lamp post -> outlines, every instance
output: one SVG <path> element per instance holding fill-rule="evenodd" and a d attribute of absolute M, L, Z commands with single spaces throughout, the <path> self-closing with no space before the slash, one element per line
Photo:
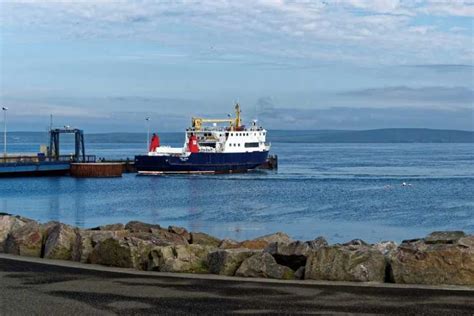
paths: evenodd
<path fill-rule="evenodd" d="M 149 140 L 150 130 L 150 117 L 146 117 L 145 120 L 146 120 L 147 128 L 147 136 L 146 149 L 147 151 L 149 150 L 150 138 Z"/>
<path fill-rule="evenodd" d="M 4 157 L 6 160 L 7 154 L 7 114 L 8 108 L 6 107 L 2 107 L 2 111 L 4 112 Z"/>

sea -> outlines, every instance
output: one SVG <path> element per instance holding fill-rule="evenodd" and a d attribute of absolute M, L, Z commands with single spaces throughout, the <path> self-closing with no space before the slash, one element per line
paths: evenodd
<path fill-rule="evenodd" d="M 124 174 L 122 178 L 82 179 L 67 177 L 0 178 L 0 211 L 25 216 L 42 222 L 59 221 L 85 228 L 106 224 L 136 220 L 168 226 L 175 225 L 225 238 L 243 240 L 279 231 L 285 232 L 295 239 L 308 241 L 322 235 L 330 242 L 337 243 L 359 238 L 371 243 L 387 240 L 398 241 L 422 237 L 433 231 L 446 230 L 460 230 L 474 234 L 474 143 L 313 143 L 296 135 L 294 140 L 290 137 L 272 138 L 272 154 L 278 155 L 279 167 L 277 171 L 255 171 L 243 174 L 140 176 L 136 174 Z M 145 134 L 123 134 L 86 135 L 86 153 L 109 159 L 125 159 L 146 152 Z M 8 151 L 17 153 L 38 152 L 40 142 L 47 143 L 47 136 L 36 133 L 18 133 L 9 136 Z M 182 135 L 170 133 L 162 136 L 162 142 L 173 146 L 183 146 Z M 72 153 L 72 139 L 62 142 L 62 153 Z"/>

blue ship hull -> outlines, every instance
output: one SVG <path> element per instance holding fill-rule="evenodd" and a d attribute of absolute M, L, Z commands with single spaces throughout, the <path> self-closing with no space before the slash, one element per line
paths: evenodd
<path fill-rule="evenodd" d="M 138 172 L 176 173 L 199 173 L 212 172 L 216 173 L 237 172 L 244 172 L 248 170 L 256 168 L 266 162 L 268 155 L 268 151 L 260 152 L 238 153 L 191 153 L 188 157 L 176 156 L 153 156 L 143 155 L 135 156 L 135 166 Z"/>

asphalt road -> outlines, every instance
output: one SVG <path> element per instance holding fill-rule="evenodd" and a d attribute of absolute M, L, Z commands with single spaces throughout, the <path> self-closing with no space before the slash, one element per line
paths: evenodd
<path fill-rule="evenodd" d="M 418 288 L 408 288 L 310 284 L 292 284 L 257 282 L 243 282 L 228 280 L 214 280 L 128 274 L 51 265 L 0 258 L 0 315 L 100 315 L 175 314 L 246 314 L 250 313 L 265 314 L 335 314 L 358 313 L 364 314 L 445 315 L 474 315 L 474 291 Z"/>

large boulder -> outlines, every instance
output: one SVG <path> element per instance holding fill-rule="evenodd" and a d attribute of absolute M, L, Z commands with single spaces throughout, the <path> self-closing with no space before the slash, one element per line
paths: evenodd
<path fill-rule="evenodd" d="M 240 242 L 232 239 L 223 239 L 219 245 L 219 248 L 224 249 L 231 249 L 238 248 Z"/>
<path fill-rule="evenodd" d="M 151 229 L 152 240 L 154 244 L 161 245 L 187 245 L 189 244 L 188 239 L 185 233 L 180 234 L 164 229 Z M 142 236 L 145 240 L 146 238 Z"/>
<path fill-rule="evenodd" d="M 397 249 L 398 245 L 396 242 L 390 241 L 381 241 L 383 242 L 376 243 L 372 245 L 373 247 L 381 253 L 387 258 L 389 258 Z"/>
<path fill-rule="evenodd" d="M 114 223 L 116 224 L 111 224 L 99 226 L 97 227 L 91 228 L 88 230 L 98 231 L 96 230 L 105 231 L 114 231 L 125 230 L 125 225 L 121 223 Z"/>
<path fill-rule="evenodd" d="M 427 237 L 424 238 L 424 242 L 427 244 L 455 244 L 461 238 L 466 237 L 466 234 L 462 231 L 438 231 L 430 233 Z"/>
<path fill-rule="evenodd" d="M 151 224 L 138 221 L 130 221 L 125 225 L 125 229 L 128 230 L 133 233 L 140 232 L 146 232 L 151 233 L 151 229 L 159 229 L 161 228 L 160 225 L 156 224 Z"/>
<path fill-rule="evenodd" d="M 222 243 L 219 248 L 229 249 L 244 248 L 248 249 L 261 250 L 265 249 L 270 243 L 274 243 L 276 242 L 285 244 L 289 243 L 293 241 L 287 234 L 280 232 L 275 233 L 267 235 L 255 238 L 256 239 L 242 241 L 237 243 L 230 242 Z"/>
<path fill-rule="evenodd" d="M 278 232 L 276 233 L 270 234 L 259 237 L 254 239 L 256 241 L 264 241 L 268 243 L 276 242 L 283 243 L 289 243 L 293 241 L 288 235 L 282 232 Z"/>
<path fill-rule="evenodd" d="M 259 277 L 263 278 L 286 279 L 294 279 L 294 271 L 286 266 L 279 265 L 272 256 L 268 253 L 260 252 L 244 260 L 241 265 L 238 269 L 235 274 L 236 276 L 245 277 Z"/>
<path fill-rule="evenodd" d="M 209 272 L 215 274 L 233 276 L 244 260 L 257 253 L 258 251 L 246 249 L 220 249 L 209 253 L 208 259 Z"/>
<path fill-rule="evenodd" d="M 327 245 L 327 241 L 322 237 L 319 237 L 314 240 L 305 242 L 299 241 L 295 241 L 290 243 L 276 242 L 271 243 L 266 247 L 264 251 L 270 253 L 275 259 L 277 263 L 283 265 L 287 266 L 296 271 L 301 267 L 306 265 L 307 257 L 315 250 Z"/>
<path fill-rule="evenodd" d="M 133 237 L 127 237 L 123 238 L 108 238 L 97 243 L 89 256 L 90 263 L 127 268 L 134 268 L 140 270 L 145 270 L 148 262 L 148 256 L 153 245 L 143 240 Z"/>
<path fill-rule="evenodd" d="M 41 257 L 43 239 L 44 229 L 41 225 L 36 222 L 31 221 L 12 230 L 5 241 L 5 252 L 7 253 L 24 256 L 37 257 Z"/>
<path fill-rule="evenodd" d="M 18 216 L 12 216 L 8 214 L 2 213 L 2 215 L 0 215 L 0 252 L 4 251 L 5 242 L 10 232 L 19 228 L 20 227 L 25 225 L 28 221 L 27 221 L 22 218 Z"/>
<path fill-rule="evenodd" d="M 191 235 L 190 242 L 192 244 L 196 244 L 214 247 L 218 247 L 220 245 L 221 241 L 221 240 L 217 238 L 207 234 L 199 232 L 193 232 L 189 235 Z"/>
<path fill-rule="evenodd" d="M 46 239 L 44 245 L 44 251 L 43 258 L 66 260 L 73 260 L 73 253 L 74 249 L 79 247 L 75 244 L 80 242 L 78 233 L 79 229 L 60 223 L 56 223 L 55 225 L 47 230 L 47 234 Z"/>
<path fill-rule="evenodd" d="M 96 245 L 100 242 L 110 238 L 115 239 L 122 239 L 130 236 L 130 232 L 127 230 L 118 230 L 114 231 L 106 230 L 78 230 L 77 243 L 76 242 L 72 251 L 72 260 L 77 261 L 84 263 L 90 263 L 89 257 Z"/>
<path fill-rule="evenodd" d="M 151 270 L 165 272 L 203 273 L 208 273 L 207 259 L 209 252 L 215 248 L 209 246 L 194 244 L 189 245 L 180 245 L 160 247 L 154 247 L 150 253 L 150 259 L 148 263 L 148 269 Z"/>
<path fill-rule="evenodd" d="M 313 252 L 308 258 L 305 268 L 305 279 L 340 281 L 371 282 L 384 282 L 385 278 L 386 262 L 383 254 L 366 243 L 354 241 L 343 245 L 336 245 L 323 247 Z"/>
<path fill-rule="evenodd" d="M 390 262 L 393 278 L 396 283 L 425 284 L 430 284 L 437 285 L 441 284 L 464 285 L 474 285 L 474 235 L 467 236 L 463 233 L 457 232 L 437 232 L 431 234 L 424 239 L 405 241 L 401 244 L 392 256 Z"/>
<path fill-rule="evenodd" d="M 169 226 L 168 229 L 169 232 L 176 234 L 181 236 L 189 242 L 191 239 L 191 235 L 185 228 L 176 226 Z"/>

